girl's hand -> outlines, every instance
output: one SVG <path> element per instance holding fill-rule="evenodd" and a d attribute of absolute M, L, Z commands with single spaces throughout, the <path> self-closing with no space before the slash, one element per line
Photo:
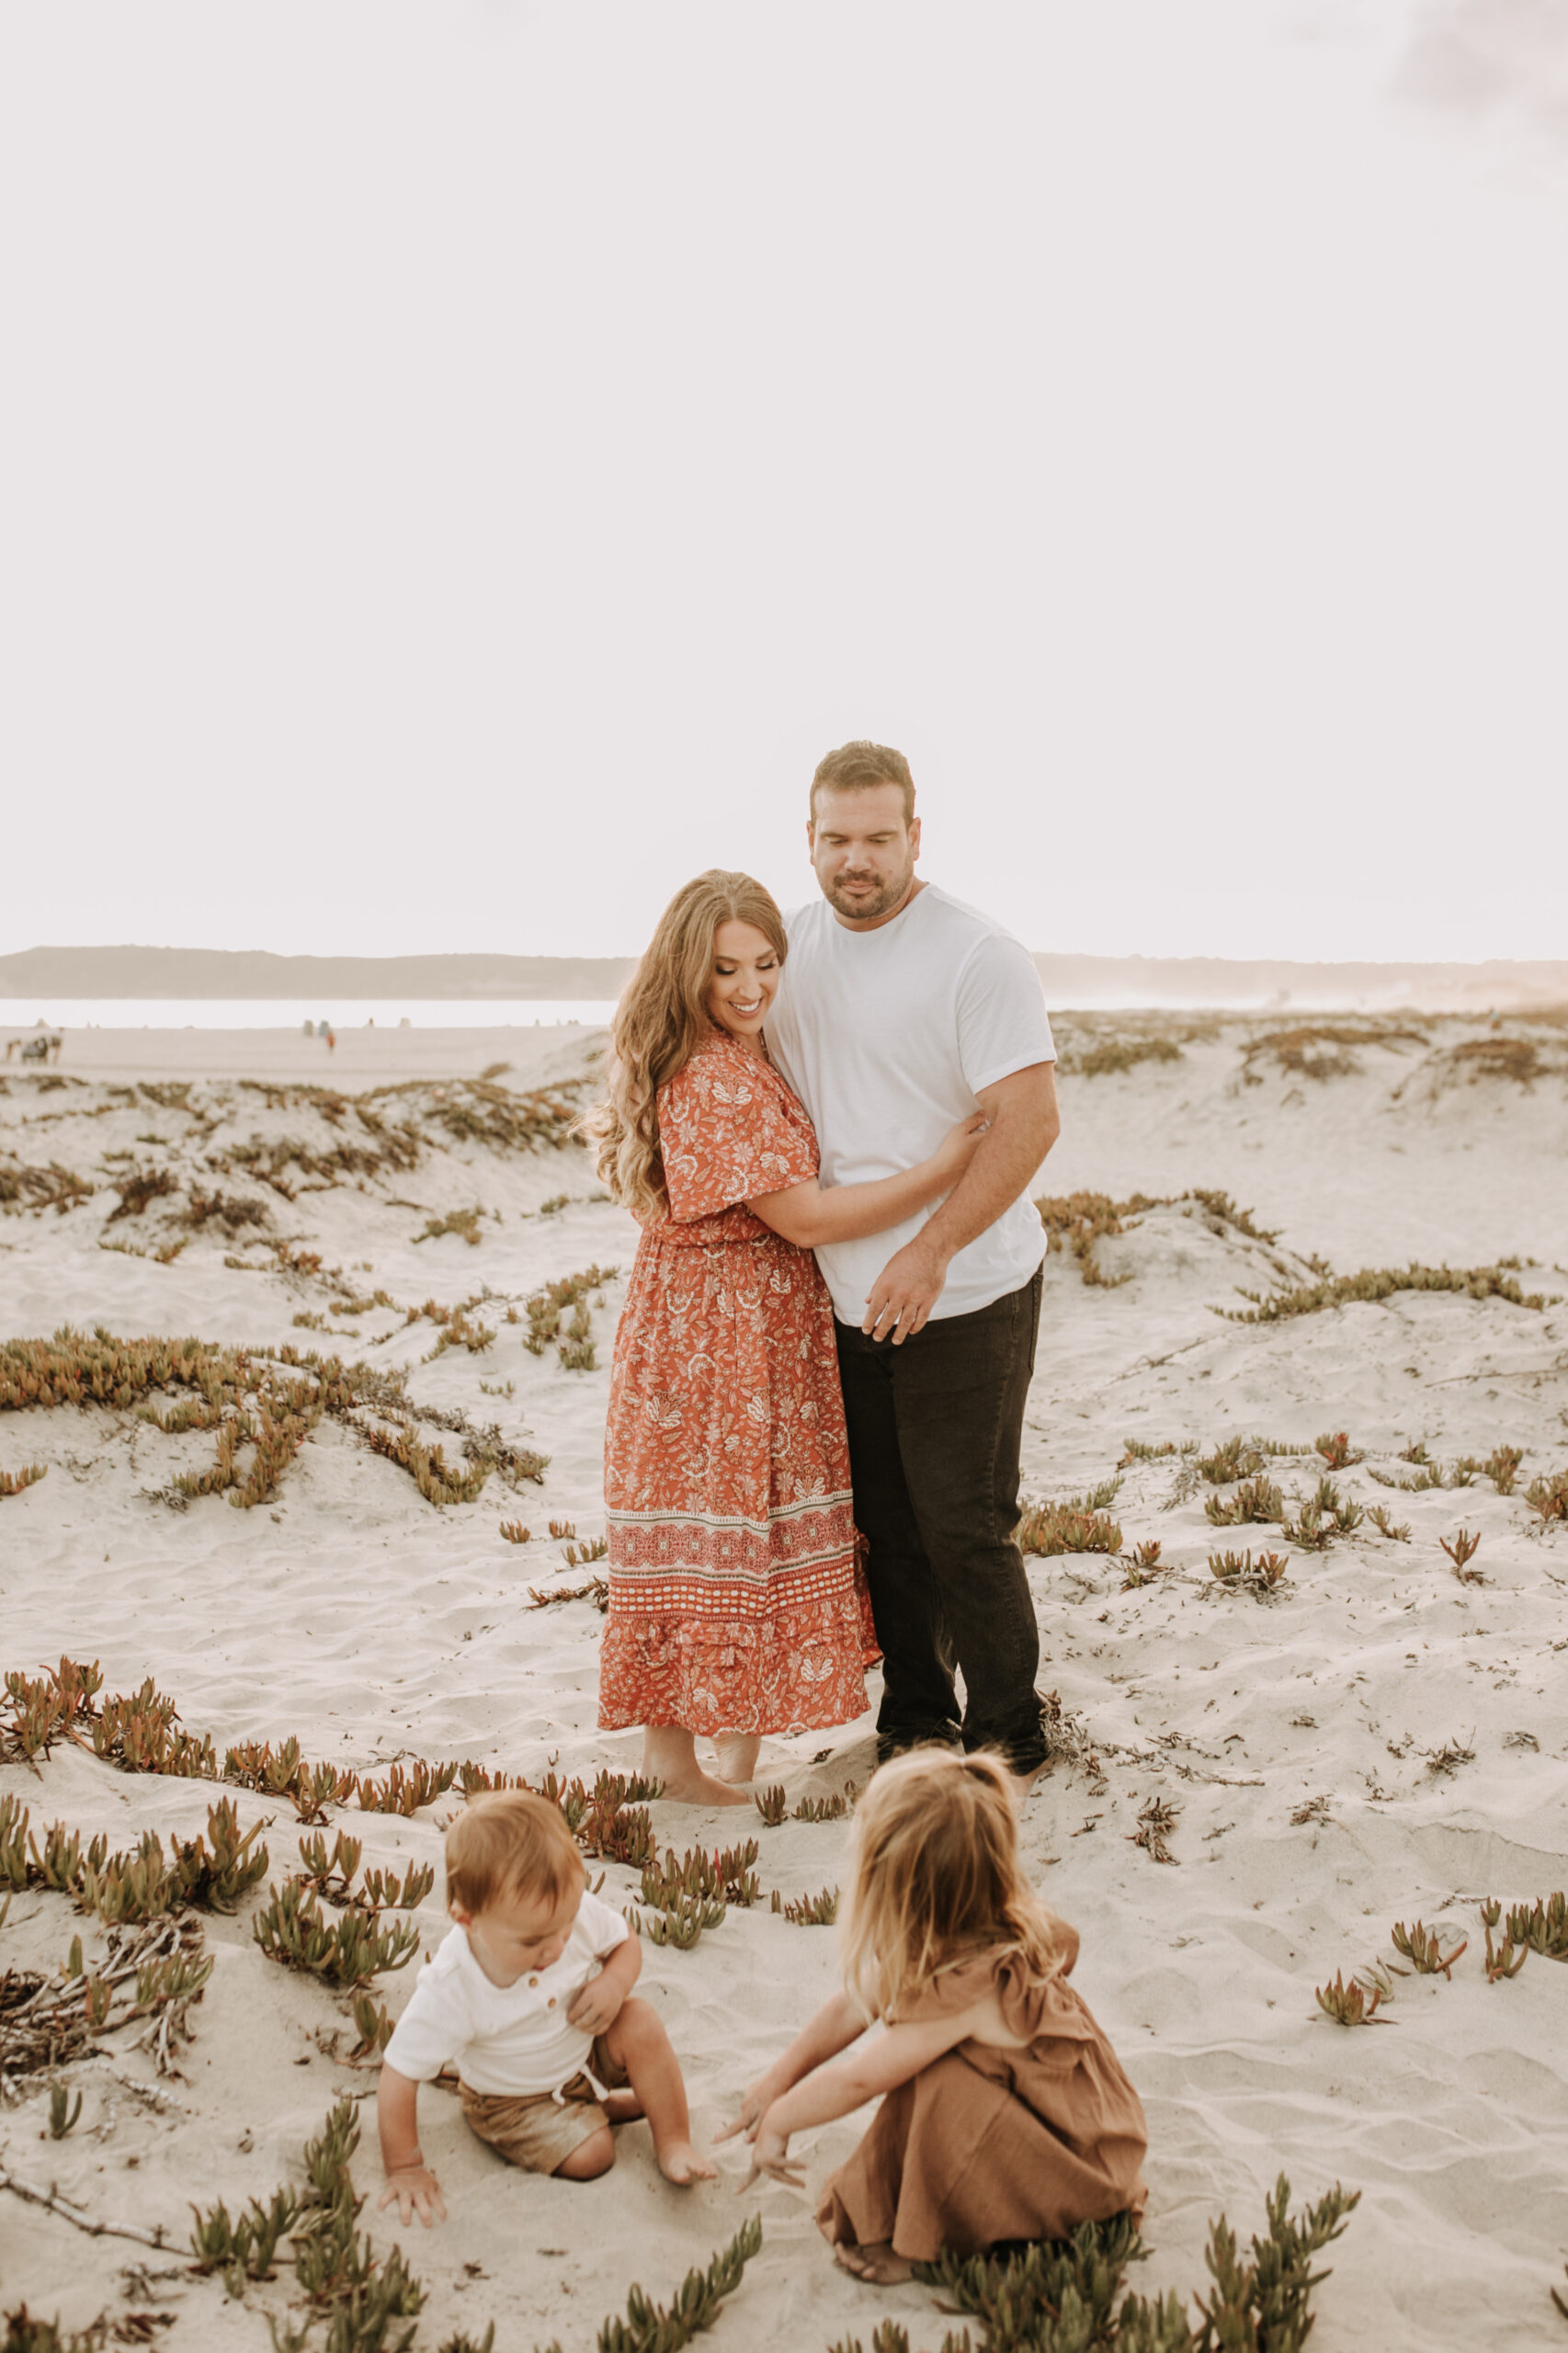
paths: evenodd
<path fill-rule="evenodd" d="M 803 2165 L 788 2162 L 789 2134 L 769 2124 L 766 2113 L 751 2134 L 753 2145 L 751 2169 L 735 2194 L 742 2195 L 756 2180 L 765 2175 L 790 2187 L 800 2189 L 805 2188 Z"/>
<path fill-rule="evenodd" d="M 989 1124 L 983 1113 L 977 1112 L 949 1131 L 932 1158 L 934 1170 L 949 1187 L 961 1176 Z"/>
<path fill-rule="evenodd" d="M 732 2123 L 712 2137 L 717 2141 L 723 2141 L 744 2131 L 746 2141 L 755 2141 L 758 2126 L 765 2113 L 780 2090 L 771 2072 L 761 2078 L 744 2096 L 737 2116 Z"/>
<path fill-rule="evenodd" d="M 403 2167 L 390 2175 L 377 2207 L 379 2211 L 396 2200 L 402 2224 L 408 2225 L 415 2214 L 426 2228 L 446 2219 L 446 2210 L 438 2180 L 432 2170 L 422 2164 Z"/>

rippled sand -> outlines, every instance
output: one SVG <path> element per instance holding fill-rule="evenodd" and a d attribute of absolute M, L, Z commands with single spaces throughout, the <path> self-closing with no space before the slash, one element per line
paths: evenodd
<path fill-rule="evenodd" d="M 1486 1984 L 1477 1899 L 1534 1900 L 1568 1881 L 1563 1677 L 1568 1533 L 1528 1509 L 1525 1484 L 1568 1466 L 1568 1307 L 1415 1291 L 1263 1324 L 1221 1320 L 1242 1296 L 1409 1259 L 1476 1267 L 1516 1255 L 1525 1293 L 1568 1293 L 1568 1054 L 1553 1024 L 1338 1022 L 1409 1034 L 1258 1047 L 1266 1021 L 1062 1021 L 1064 1137 L 1036 1190 L 1175 1197 L 1094 1245 L 1095 1284 L 1068 1249 L 1051 1254 L 1025 1457 L 1031 1497 L 1080 1494 L 1112 1478 L 1124 1552 L 1030 1560 L 1044 1650 L 1074 1747 L 1030 1800 L 1025 1847 L 1049 1899 L 1083 1931 L 1079 1981 L 1143 2092 L 1152 2127 L 1144 2290 L 1200 2286 L 1207 2222 L 1222 2206 L 1245 2237 L 1281 2169 L 1300 2200 L 1340 2178 L 1364 2193 L 1317 2305 L 1325 2345 L 1452 2348 L 1498 2328 L 1544 2342 L 1562 2260 L 1568 1971 L 1536 1956 L 1507 1984 Z M 41 1461 L 47 1477 L 0 1505 L 0 1667 L 97 1657 L 112 1690 L 153 1677 L 217 1744 L 297 1734 L 307 1754 L 361 1769 L 410 1755 L 576 1773 L 634 1761 L 636 1740 L 594 1731 L 597 1612 L 587 1599 L 529 1611 L 526 1588 L 574 1582 L 548 1521 L 602 1531 L 601 1429 L 619 1279 L 607 1275 L 590 1308 L 598 1369 L 576 1373 L 522 1347 L 528 1294 L 569 1271 L 630 1265 L 635 1230 L 597 1190 L 580 1149 L 494 1148 L 441 1116 L 453 1085 L 504 1059 L 508 1092 L 585 1078 L 597 1040 L 585 1032 L 340 1033 L 339 1048 L 132 1032 L 69 1040 L 60 1086 L 11 1068 L 0 1103 L 0 1175 L 56 1165 L 95 1188 L 75 1205 L 0 1217 L 0 1334 L 17 1338 L 74 1326 L 326 1350 L 408 1371 L 412 1397 L 549 1457 L 543 1482 L 438 1510 L 339 1422 L 322 1422 L 266 1505 L 166 1501 L 171 1476 L 211 1461 L 210 1433 L 172 1438 L 109 1407 L 0 1414 L 0 1471 Z M 86 2105 L 69 2141 L 41 2143 L 41 2078 L 0 2115 L 0 2163 L 107 2217 L 185 2234 L 187 2200 L 267 2195 L 350 2075 L 320 2047 L 345 2020 L 328 1994 L 261 1958 L 246 1907 L 205 1927 L 218 1963 L 165 2113 L 141 2104 L 99 2060 L 73 2070 Z M 420 2344 L 495 2322 L 498 2347 L 586 2347 L 634 2279 L 660 2297 L 736 2228 L 739 2160 L 721 2151 L 726 2180 L 684 2196 L 662 2183 L 639 2125 L 604 2183 L 581 2188 L 508 2174 L 431 2094 L 424 2145 L 448 2184 L 449 2226 L 400 2234 L 429 2291 Z M 704 2136 L 832 1983 L 833 1938 L 736 1909 L 689 1954 L 648 1949 L 643 1982 L 671 2026 Z M 765 2243 L 713 2341 L 822 2347 L 894 2313 L 928 2349 L 948 2327 L 924 2290 L 865 2290 L 834 2272 L 801 2197 L 764 2189 Z M 1342 1429 L 1364 1459 L 1334 1474 L 1346 1501 L 1388 1508 L 1408 1540 L 1356 1531 L 1313 1553 L 1267 1526 L 1213 1529 L 1196 1452 L 1235 1432 L 1301 1448 L 1266 1465 L 1290 1503 L 1327 1472 L 1313 1439 Z M 114 1843 L 204 1824 L 210 1787 L 117 1772 L 64 1745 L 37 1771 L 0 1766 L 0 1790 Z M 122 2302 L 121 2265 L 142 2253 L 0 2196 L 3 2297 L 79 2325 Z M 1471 1943 L 1452 1979 L 1397 1978 L 1390 2030 L 1344 2031 L 1319 2014 L 1313 1986 L 1391 1955 L 1390 1928 L 1416 1915 Z M 764 1886 L 809 1894 L 842 1878 L 845 1828 L 655 1806 L 665 1846 L 758 1836 Z M 216 2281 L 161 2278 L 131 2303 L 176 2313 L 170 2347 L 255 2347 L 292 2286 L 289 2273 L 231 2305 Z M 836 1737 L 767 1743 L 761 1772 L 797 1799 L 867 1777 L 869 1719 Z M 287 1143 L 320 1163 L 347 1142 L 379 1149 L 353 1097 L 369 1097 L 376 1120 L 412 1131 L 409 1163 L 327 1179 L 280 1163 L 292 1200 L 255 1176 Z M 56 1967 L 77 1925 L 63 1897 L 28 1892 L 0 1934 L 6 1966 Z M 447 1799 L 414 1816 L 347 1816 L 371 1863 L 438 1859 Z M 1399 1494 L 1416 1441 L 1443 1464 L 1521 1447 L 1518 1493 L 1473 1482 Z M 1208 1556 L 1250 1544 L 1290 1559 L 1272 1599 L 1221 1589 Z M 469 1312 L 495 1339 L 425 1361 L 440 1326 L 406 1310 L 483 1293 Z M 1071 1068 L 1108 1040 L 1159 1035 L 1181 1054 L 1092 1077 Z M 265 1222 L 182 1228 L 193 1189 L 259 1203 Z M 295 1862 L 291 1810 L 240 1792 L 243 1819 L 267 1818 L 274 1878 Z M 812 2187 L 854 2141 L 852 2120 L 803 2141 Z M 129 1172 L 162 1168 L 173 1189 L 109 1224 Z M 1165 1865 L 1134 1840 L 1153 1800 L 1174 1813 Z M 1124 1591 L 1124 1555 L 1157 1538 L 1165 1574 Z M 480 1241 L 414 1239 L 426 1222 L 474 1207 Z M 1480 1584 L 1460 1582 L 1440 1544 L 1478 1530 Z M 1201 1187 L 1253 1212 L 1256 1234 L 1195 1197 Z M 380 2190 L 370 2104 L 358 2185 Z M 347 1315 L 331 1303 L 381 1288 L 397 1303 Z M 415 1917 L 432 1945 L 444 1928 L 438 1884 Z M 322 1273 L 287 1271 L 274 1245 L 322 1259 Z M 411 1988 L 406 1971 L 377 1984 L 395 2011 Z M 1179 1450 L 1119 1464 L 1128 1439 Z M 635 1875 L 611 1866 L 605 1893 L 629 1901 Z"/>

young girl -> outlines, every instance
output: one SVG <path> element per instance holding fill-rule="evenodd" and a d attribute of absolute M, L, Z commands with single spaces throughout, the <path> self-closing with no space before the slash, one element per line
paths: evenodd
<path fill-rule="evenodd" d="M 846 2114 L 881 2094 L 881 2105 L 858 2149 L 826 2182 L 816 2216 L 841 2265 L 868 2279 L 895 2281 L 947 2246 L 967 2254 L 1004 2242 L 1064 2236 L 1083 2222 L 1143 2209 L 1146 2126 L 1139 2098 L 1082 1999 L 1064 1983 L 1079 1950 L 1076 1933 L 1038 1901 L 1021 1870 L 1007 1773 L 1000 1757 L 916 1750 L 880 1769 L 857 1810 L 845 1938 L 846 1992 L 830 2000 L 776 2065 L 749 2090 L 734 2125 L 753 2143 L 753 2170 L 799 2181 L 800 2168 L 785 2163 L 791 2133 Z M 885 2030 L 840 2060 L 876 2018 Z"/>
<path fill-rule="evenodd" d="M 764 1027 L 783 972 L 788 944 L 778 905 L 748 875 L 710 870 L 677 891 L 616 1011 L 607 1099 L 589 1119 L 602 1179 L 643 1227 L 615 1344 L 604 1452 L 610 1606 L 601 1650 L 600 1726 L 645 1726 L 643 1768 L 671 1800 L 744 1805 L 762 1733 L 847 1723 L 866 1708 L 863 1664 L 878 1655 L 863 1580 L 858 1580 L 848 1456 L 830 1299 L 812 1245 L 878 1233 L 942 1197 L 960 1176 L 985 1124 L 977 1112 L 921 1165 L 881 1179 L 823 1189 L 812 1121 L 768 1059 Z M 696 1736 L 715 1740 L 722 1779 L 699 1765 Z"/>

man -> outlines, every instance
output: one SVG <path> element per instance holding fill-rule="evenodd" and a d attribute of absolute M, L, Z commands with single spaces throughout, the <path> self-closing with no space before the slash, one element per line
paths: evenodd
<path fill-rule="evenodd" d="M 790 954 L 767 1030 L 769 1049 L 817 1125 L 824 1186 L 879 1177 L 914 1165 L 978 1105 L 989 1124 L 960 1181 L 936 1210 L 868 1240 L 824 1245 L 816 1252 L 833 1298 L 858 1524 L 869 1540 L 871 1605 L 884 1657 L 879 1756 L 928 1740 L 998 1745 L 1020 1777 L 1032 1776 L 1047 1755 L 1035 1682 L 1040 1640 L 1016 1529 L 1022 1418 L 1036 1345 L 1046 1236 L 1026 1190 L 1059 1132 L 1052 1039 L 1038 975 L 1028 954 L 994 922 L 915 875 L 921 835 L 909 765 L 896 750 L 856 741 L 824 757 L 812 779 L 808 841 L 823 898 L 786 916 Z M 960 1728 L 954 1666 L 961 1671 L 967 1698 Z"/>

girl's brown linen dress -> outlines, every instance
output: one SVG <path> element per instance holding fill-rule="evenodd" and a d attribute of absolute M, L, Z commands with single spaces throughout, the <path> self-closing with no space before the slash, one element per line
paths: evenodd
<path fill-rule="evenodd" d="M 1062 1974 L 1042 1984 L 1020 1980 L 1012 1962 L 985 1957 L 941 1978 L 938 1994 L 919 2008 L 967 2006 L 994 1981 L 1008 2030 L 1028 2038 L 1027 2048 L 1006 2049 L 968 2040 L 885 2097 L 858 2149 L 824 2186 L 816 2219 L 831 2242 L 863 2245 L 889 2245 L 908 2260 L 933 2261 L 944 2245 L 969 2254 L 1006 2241 L 1064 2237 L 1084 2221 L 1107 2219 L 1125 2210 L 1141 2214 L 1147 2194 L 1141 2172 L 1148 2134 L 1140 2099 L 1086 2006 L 1064 1981 L 1078 1954 L 1077 1932 L 1059 1923 L 1067 1949 Z"/>
<path fill-rule="evenodd" d="M 601 1654 L 599 1725 L 677 1724 L 697 1733 L 770 1733 L 846 1724 L 867 1707 L 863 1665 L 878 1655 L 857 1548 L 831 1302 L 814 1256 L 775 1233 L 744 1206 L 747 1197 L 785 1189 L 817 1175 L 817 1142 L 806 1111 L 768 1063 L 717 1029 L 657 1097 L 657 1119 L 670 1214 L 643 1226 L 616 1342 L 604 1450 L 609 1600 Z"/>

